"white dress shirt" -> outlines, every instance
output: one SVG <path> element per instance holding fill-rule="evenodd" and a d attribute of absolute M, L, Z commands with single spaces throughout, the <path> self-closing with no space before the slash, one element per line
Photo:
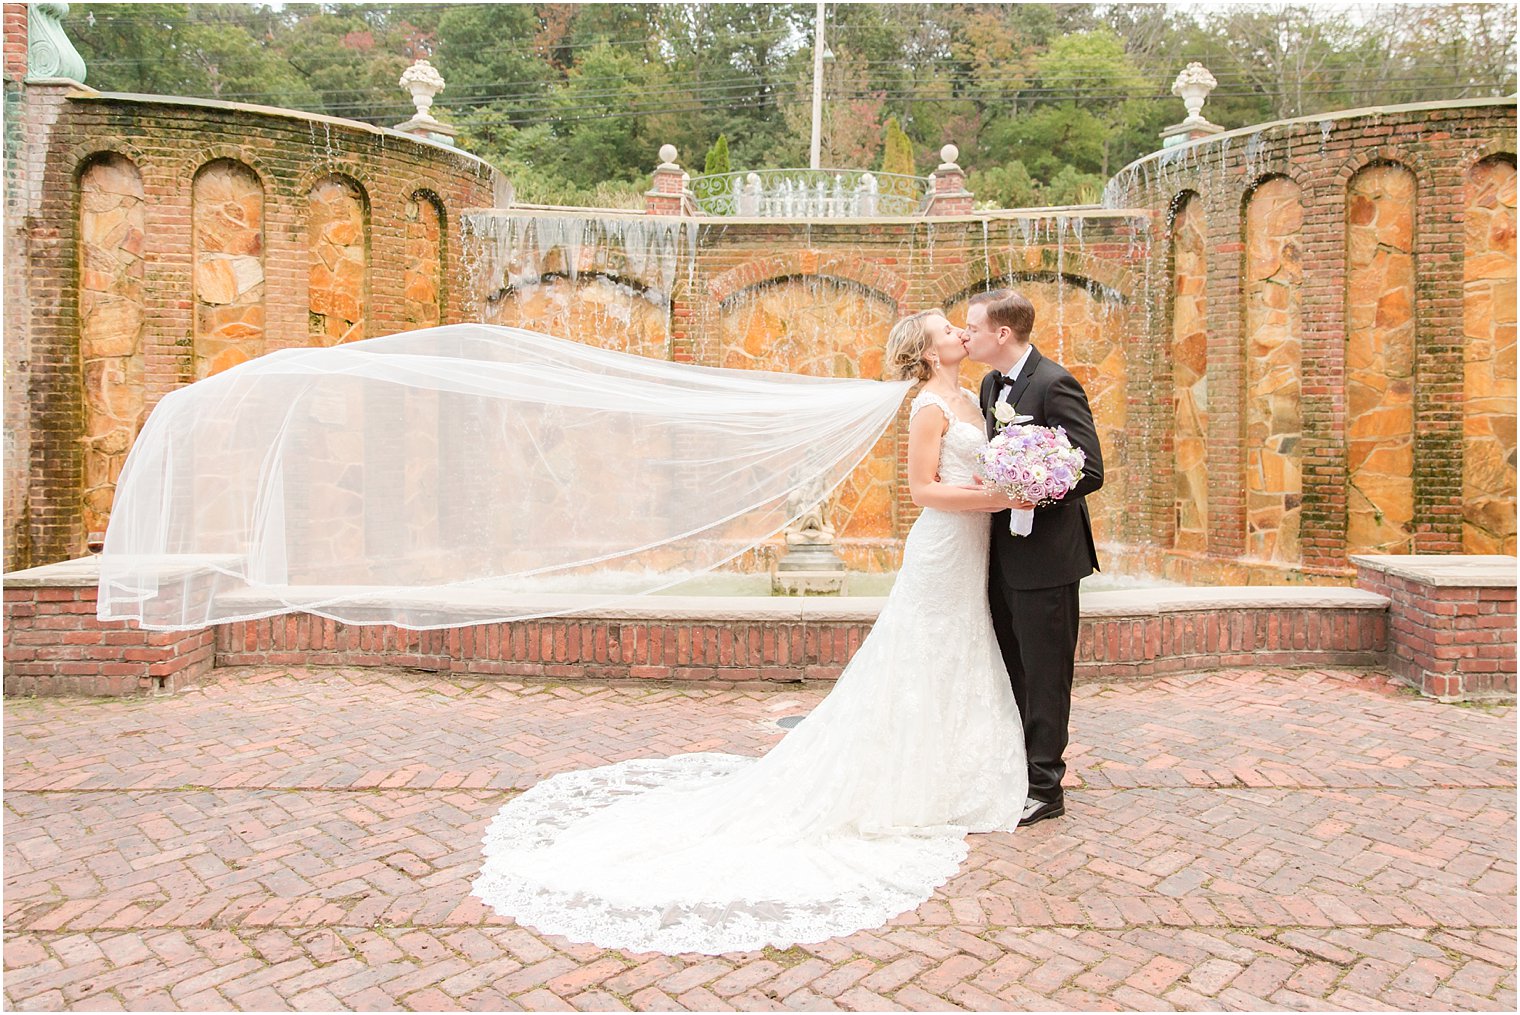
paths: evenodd
<path fill-rule="evenodd" d="M 1033 347 L 1032 344 L 1027 345 L 1023 354 L 1010 371 L 1006 372 L 1006 381 L 1009 385 L 1016 381 L 1029 357 Z"/>

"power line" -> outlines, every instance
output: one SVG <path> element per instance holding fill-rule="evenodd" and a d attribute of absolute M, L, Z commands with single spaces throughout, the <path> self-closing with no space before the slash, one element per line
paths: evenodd
<path fill-rule="evenodd" d="M 1029 98 L 1044 96 L 1086 99 L 1145 98 L 1171 98 L 1169 93 L 1147 96 L 1137 95 L 1132 91 L 1100 91 L 1075 82 L 1054 87 L 1034 85 L 1019 77 L 983 77 L 962 81 L 945 80 L 922 83 L 909 90 L 887 86 L 876 88 L 858 85 L 828 93 L 831 98 L 875 98 L 946 101 L 972 100 L 984 95 Z M 440 98 L 439 106 L 452 109 L 516 100 L 539 100 L 551 97 L 557 87 L 565 98 L 578 101 L 620 97 L 644 87 L 644 83 L 631 80 L 616 88 L 587 91 L 571 91 L 569 81 L 542 81 L 537 88 L 506 92 L 472 90 Z M 660 82 L 663 87 L 679 90 L 684 94 L 719 95 L 773 87 L 775 96 L 784 97 L 786 87 L 796 82 L 788 80 L 765 81 L 746 74 L 695 82 L 676 81 Z M 1429 74 L 1408 74 L 1325 82 L 1329 87 L 1318 92 L 1324 94 L 1408 81 L 1429 81 Z M 392 105 L 363 100 L 321 104 L 329 112 L 352 110 L 406 110 L 411 107 L 399 100 Z M 282 100 L 288 92 L 266 92 L 220 93 L 215 97 L 224 101 L 269 99 Z M 1506 82 L 1430 83 L 1432 87 L 1503 87 Z M 1267 94 L 1262 92 L 1215 89 L 1211 96 L 1222 97 Z M 348 96 L 364 90 L 362 85 L 351 89 L 314 91 L 316 95 Z M 938 84 L 954 92 L 948 96 L 923 91 Z M 1235 84 L 1248 87 L 1253 82 L 1239 78 Z M 534 112 L 552 107 L 540 105 L 527 107 Z"/>
<path fill-rule="evenodd" d="M 547 116 L 534 120 L 530 114 L 480 114 L 455 120 L 455 124 L 466 129 L 472 126 L 491 126 L 500 124 L 567 123 L 613 119 L 637 119 L 642 117 L 678 113 L 716 111 L 720 112 L 734 109 L 755 108 L 767 104 L 764 99 L 750 101 L 739 100 L 722 103 L 699 103 L 655 108 L 639 108 L 590 114 Z M 963 98 L 920 97 L 904 100 L 911 102 L 969 101 Z M 1338 90 L 1334 91 L 1307 90 L 1299 94 L 1307 97 L 1336 94 Z M 1150 101 L 1176 101 L 1172 95 L 1157 95 L 1138 97 Z M 1260 93 L 1233 93 L 1239 96 L 1258 97 Z M 1468 86 L 1445 86 L 1442 90 Z"/>

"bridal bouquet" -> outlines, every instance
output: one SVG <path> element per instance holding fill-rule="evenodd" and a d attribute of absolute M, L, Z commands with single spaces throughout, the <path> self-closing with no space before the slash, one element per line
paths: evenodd
<path fill-rule="evenodd" d="M 1005 427 L 976 454 L 979 473 L 984 482 L 1015 500 L 1039 505 L 1056 501 L 1070 491 L 1081 478 L 1085 457 L 1082 450 L 1072 445 L 1063 427 L 1021 425 L 1016 423 Z M 1010 530 L 1012 535 L 1027 536 L 1032 531 L 1033 509 L 1011 511 Z"/>

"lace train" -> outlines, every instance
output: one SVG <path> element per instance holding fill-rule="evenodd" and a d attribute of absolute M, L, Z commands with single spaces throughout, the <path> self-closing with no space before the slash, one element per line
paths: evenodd
<path fill-rule="evenodd" d="M 557 775 L 540 783 L 498 813 L 484 838 L 488 864 L 473 890 L 498 911 L 540 931 L 608 948 L 669 953 L 723 953 L 816 942 L 878 925 L 918 905 L 955 874 L 968 852 L 963 829 L 871 839 L 836 837 L 778 845 L 763 857 L 768 869 L 790 871 L 783 893 L 731 889 L 719 903 L 684 888 L 685 865 L 701 859 L 680 853 L 668 856 L 639 880 L 607 885 L 600 891 L 590 890 L 576 878 L 526 877 L 518 864 L 526 851 L 549 850 L 567 826 L 634 792 L 662 789 L 679 792 L 700 789 L 754 764 L 755 758 L 703 753 L 619 764 Z M 845 877 L 807 892 L 800 882 L 828 880 L 842 873 Z M 886 877 L 861 877 L 864 871 L 888 872 Z"/>
<path fill-rule="evenodd" d="M 906 538 L 902 568 L 878 619 L 833 690 L 802 722 L 760 759 L 708 752 L 638 760 L 550 777 L 501 808 L 483 839 L 486 861 L 472 891 L 499 912 L 541 931 L 626 951 L 721 953 L 815 942 L 880 925 L 926 900 L 955 873 L 968 852 L 966 833 L 1016 829 L 1028 788 L 1021 723 L 990 623 L 985 588 L 990 524 L 986 515 L 925 510 Z M 947 482 L 965 481 L 984 434 L 931 395 L 920 395 L 912 411 L 936 404 L 952 420 L 942 446 L 940 472 Z"/>

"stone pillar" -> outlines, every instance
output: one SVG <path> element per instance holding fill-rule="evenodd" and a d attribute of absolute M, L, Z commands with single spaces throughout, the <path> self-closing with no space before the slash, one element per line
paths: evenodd
<path fill-rule="evenodd" d="M 947 144 L 941 148 L 942 164 L 938 166 L 933 176 L 933 188 L 926 214 L 933 216 L 966 215 L 972 212 L 973 193 L 965 188 L 965 171 L 955 162 L 960 152 L 955 144 Z"/>
<path fill-rule="evenodd" d="M 659 149 L 660 162 L 653 173 L 651 189 L 645 194 L 645 214 L 677 216 L 683 214 L 684 202 L 683 170 L 676 162 L 678 152 L 674 145 L 666 144 Z"/>

